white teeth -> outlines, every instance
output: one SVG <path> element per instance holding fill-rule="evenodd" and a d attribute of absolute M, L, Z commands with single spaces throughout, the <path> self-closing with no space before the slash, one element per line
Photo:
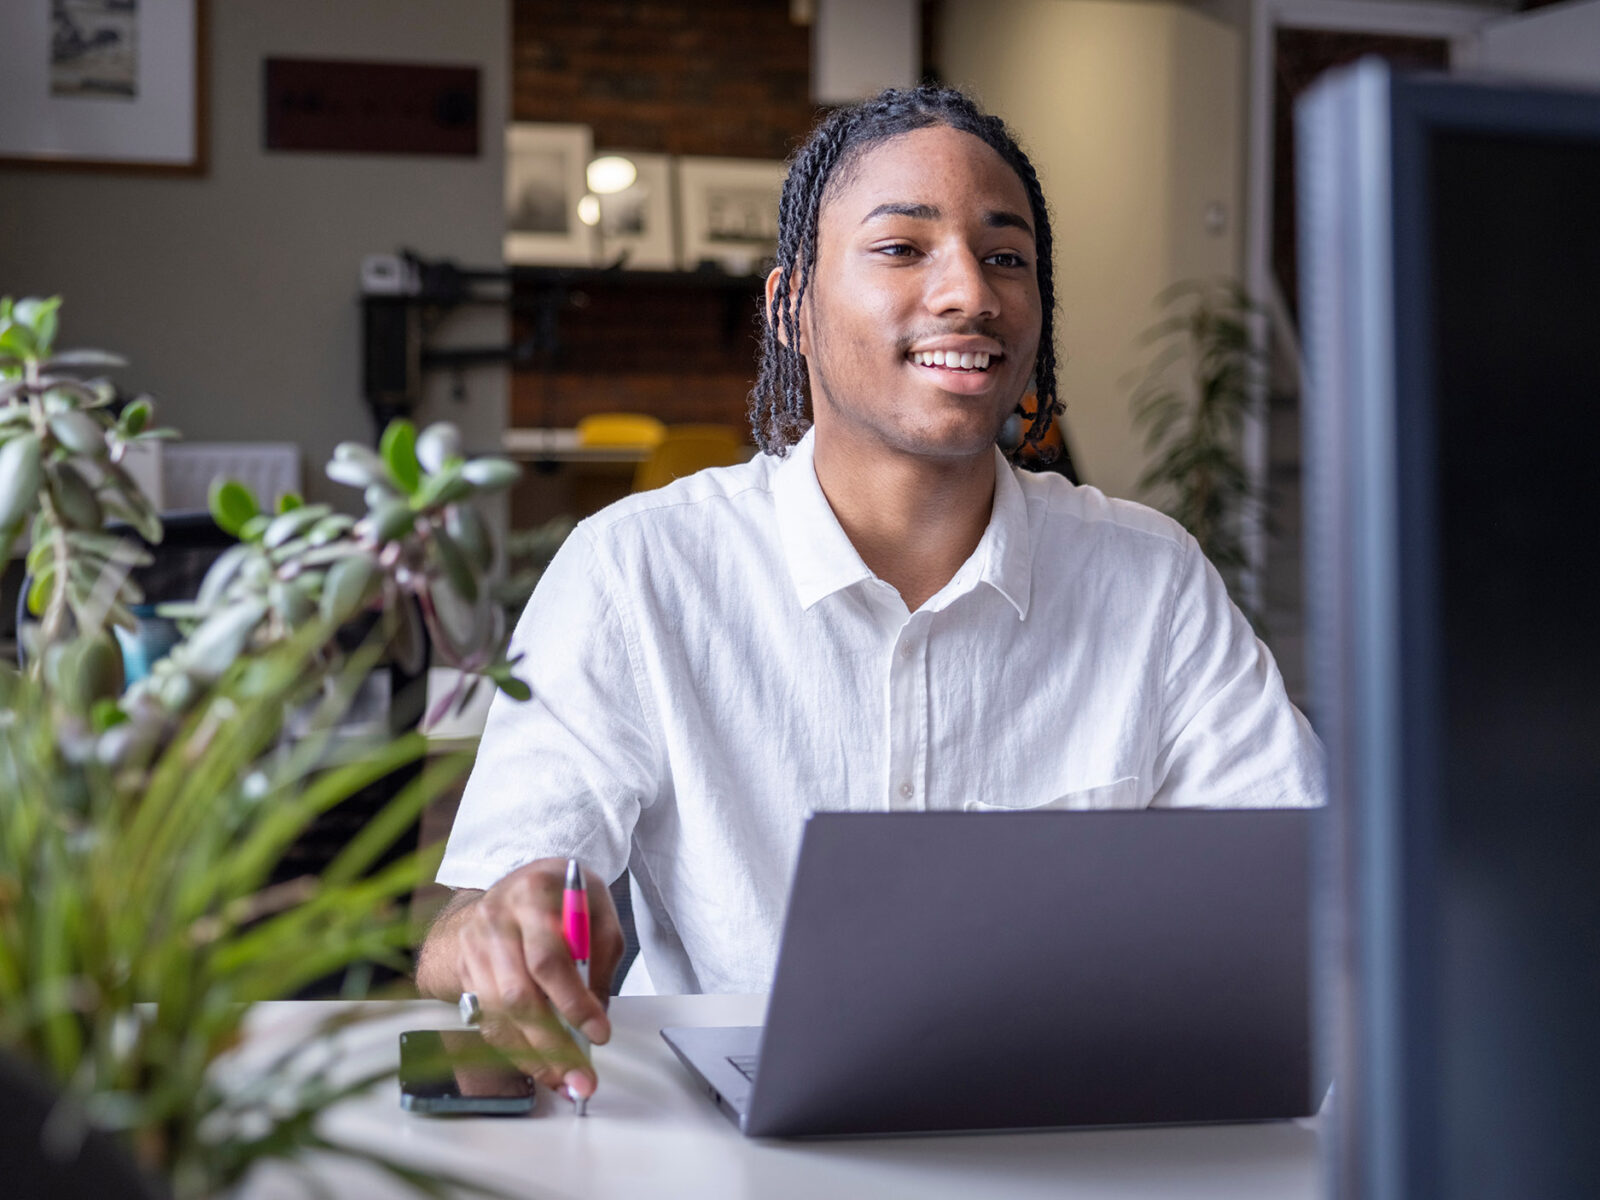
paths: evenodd
<path fill-rule="evenodd" d="M 913 362 L 919 365 L 944 367 L 948 369 L 979 370 L 987 370 L 992 356 L 987 352 L 968 352 L 964 353 L 936 350 L 930 351 L 914 352 L 911 356 Z"/>

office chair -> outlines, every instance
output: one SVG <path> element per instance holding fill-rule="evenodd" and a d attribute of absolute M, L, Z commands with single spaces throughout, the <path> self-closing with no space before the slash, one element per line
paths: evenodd
<path fill-rule="evenodd" d="M 635 475 L 632 491 L 639 492 L 653 489 L 708 467 L 734 465 L 750 458 L 742 430 L 734 426 L 707 424 L 687 424 L 667 427 L 665 435 L 647 460 L 641 463 Z"/>

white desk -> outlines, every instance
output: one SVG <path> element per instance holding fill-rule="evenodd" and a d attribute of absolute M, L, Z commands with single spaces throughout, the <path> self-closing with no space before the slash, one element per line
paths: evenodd
<path fill-rule="evenodd" d="M 669 1196 L 697 1200 L 940 1200 L 969 1197 L 996 1200 L 1090 1197 L 1110 1200 L 1321 1200 L 1317 1139 L 1312 1122 L 1152 1129 L 805 1142 L 755 1141 L 743 1138 L 694 1084 L 658 1034 L 662 1024 L 757 1024 L 764 1008 L 763 997 L 621 997 L 612 1002 L 613 1040 L 594 1054 L 602 1085 L 581 1120 L 568 1102 L 542 1090 L 535 1113 L 526 1118 L 426 1118 L 401 1111 L 393 1082 L 330 1113 L 324 1131 L 336 1141 L 383 1146 L 412 1163 L 429 1165 L 524 1196 L 635 1200 Z M 370 1065 L 378 1055 L 395 1056 L 399 1029 L 456 1026 L 452 1006 L 411 1001 L 357 1032 L 355 1053 Z M 305 1029 L 329 1008 L 324 1002 L 261 1005 L 251 1052 Z M 317 1171 L 333 1195 L 371 1197 L 409 1195 L 381 1176 L 331 1162 Z M 241 1200 L 278 1200 L 310 1194 L 288 1172 L 276 1170 L 253 1177 Z M 982 1087 L 980 1080 L 951 1080 L 952 1087 Z"/>

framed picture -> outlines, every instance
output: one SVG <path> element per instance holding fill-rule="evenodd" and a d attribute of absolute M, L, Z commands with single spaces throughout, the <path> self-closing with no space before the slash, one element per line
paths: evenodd
<path fill-rule="evenodd" d="M 621 191 L 596 196 L 598 211 L 597 229 L 601 264 L 621 263 L 623 269 L 672 270 L 678 266 L 676 210 L 672 160 L 668 155 L 599 150 L 600 155 L 614 154 L 629 159 L 638 171 L 633 185 Z"/>
<path fill-rule="evenodd" d="M 206 155 L 205 0 L 35 0 L 31 3 L 7 5 L 6 32 L 0 39 L 0 164 L 195 175 L 204 174 Z"/>
<path fill-rule="evenodd" d="M 507 263 L 538 265 L 591 265 L 594 255 L 594 229 L 579 218 L 579 203 L 586 192 L 585 172 L 593 151 L 592 133 L 588 125 L 515 122 L 508 127 L 505 175 L 506 187 L 507 227 L 504 246 Z"/>
<path fill-rule="evenodd" d="M 786 169 L 780 161 L 692 157 L 683 157 L 678 165 L 682 242 L 680 264 L 684 270 L 698 270 L 708 260 L 734 275 L 758 273 L 776 252 L 779 202 Z"/>

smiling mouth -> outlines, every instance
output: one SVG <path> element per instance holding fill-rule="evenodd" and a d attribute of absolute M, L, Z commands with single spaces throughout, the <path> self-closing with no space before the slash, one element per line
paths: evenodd
<path fill-rule="evenodd" d="M 992 362 L 998 362 L 1001 356 L 983 352 L 934 351 L 914 352 L 908 355 L 909 360 L 917 365 L 973 374 L 987 372 Z"/>

